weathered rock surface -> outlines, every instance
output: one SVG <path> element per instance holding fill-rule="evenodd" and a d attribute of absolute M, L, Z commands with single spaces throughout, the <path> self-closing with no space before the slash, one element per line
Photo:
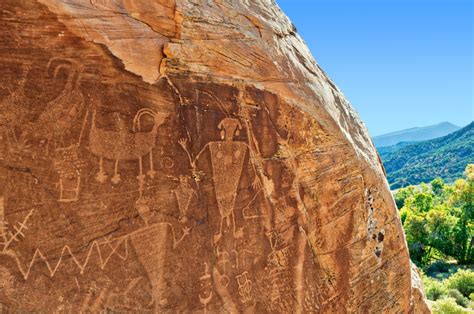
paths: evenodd
<path fill-rule="evenodd" d="M 1 0 L 0 5 L 0 267 L 0 309 L 8 311 L 75 312 L 81 311 L 196 312 L 254 312 L 391 313 L 427 311 L 420 286 L 412 288 L 410 263 L 400 221 L 375 150 L 365 128 L 345 98 L 315 62 L 292 25 L 272 0 L 175 0 Z"/>

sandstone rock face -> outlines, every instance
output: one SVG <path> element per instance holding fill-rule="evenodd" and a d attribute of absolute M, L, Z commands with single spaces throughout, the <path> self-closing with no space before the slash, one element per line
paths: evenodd
<path fill-rule="evenodd" d="M 365 127 L 339 90 L 321 70 L 287 18 L 272 0 L 1 0 L 0 5 L 0 144 L 0 309 L 7 311 L 74 312 L 84 311 L 141 312 L 241 312 L 401 313 L 425 308 L 421 286 L 412 289 L 410 263 L 401 224 L 381 166 Z"/>

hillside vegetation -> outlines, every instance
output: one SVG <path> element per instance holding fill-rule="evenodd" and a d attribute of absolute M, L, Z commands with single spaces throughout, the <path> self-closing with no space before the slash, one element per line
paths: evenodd
<path fill-rule="evenodd" d="M 455 132 L 443 137 L 439 138 L 407 145 L 395 151 L 385 150 L 379 151 L 387 173 L 387 177 L 392 189 L 396 189 L 402 187 L 410 185 L 416 185 L 422 182 L 429 182 L 438 176 L 449 182 L 453 182 L 456 178 L 461 177 L 466 165 L 474 162 L 474 122 L 471 122 L 469 125 Z"/>
<path fill-rule="evenodd" d="M 426 295 L 432 302 L 433 313 L 474 313 L 474 274 L 472 270 L 474 261 L 474 163 L 466 167 L 464 178 L 458 179 L 452 184 L 446 184 L 442 179 L 437 178 L 428 185 L 424 183 L 417 187 L 411 186 L 399 189 L 395 194 L 395 198 L 405 232 L 411 260 L 417 264 L 423 271 L 423 281 Z"/>

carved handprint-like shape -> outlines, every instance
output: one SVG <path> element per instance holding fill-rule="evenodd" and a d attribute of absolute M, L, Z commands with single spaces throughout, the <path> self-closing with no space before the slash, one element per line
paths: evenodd
<path fill-rule="evenodd" d="M 178 144 L 185 150 L 187 150 L 187 140 L 186 138 L 182 138 L 178 140 Z"/>
<path fill-rule="evenodd" d="M 263 187 L 260 179 L 257 175 L 252 183 L 252 187 L 254 191 L 258 191 Z"/>
<path fill-rule="evenodd" d="M 190 234 L 191 228 L 192 227 L 185 227 L 181 230 L 183 231 L 183 236 L 186 236 Z"/>

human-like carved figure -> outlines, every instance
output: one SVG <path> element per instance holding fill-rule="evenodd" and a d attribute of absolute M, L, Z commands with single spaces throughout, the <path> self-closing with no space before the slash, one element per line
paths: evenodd
<path fill-rule="evenodd" d="M 251 280 L 248 279 L 248 271 L 245 271 L 239 275 L 236 275 L 235 278 L 237 282 L 238 286 L 239 296 L 240 294 L 240 299 L 242 303 L 246 303 L 252 301 L 253 297 L 252 292 L 252 284 Z"/>
<path fill-rule="evenodd" d="M 173 224 L 166 222 L 158 222 L 152 223 L 153 213 L 149 205 L 150 199 L 141 196 L 136 203 L 136 208 L 140 215 L 144 221 L 146 226 L 135 231 L 129 235 L 138 257 L 146 272 L 152 286 L 152 298 L 156 306 L 160 306 L 165 305 L 167 301 L 164 295 L 164 287 L 165 261 L 167 253 L 167 246 L 170 242 L 173 249 L 177 248 L 180 243 L 190 234 L 191 227 L 183 227 L 181 237 L 177 239 Z"/>
<path fill-rule="evenodd" d="M 204 313 L 207 313 L 207 305 L 209 304 L 213 297 L 213 292 L 212 279 L 211 275 L 209 271 L 209 267 L 207 263 L 203 263 L 205 264 L 205 268 L 204 275 L 203 275 L 199 278 L 200 282 L 200 286 L 201 290 L 199 296 L 200 303 L 203 304 L 204 308 Z"/>
<path fill-rule="evenodd" d="M 176 197 L 178 205 L 180 215 L 179 220 L 185 222 L 187 219 L 186 215 L 192 200 L 193 196 L 196 196 L 196 193 L 191 184 L 191 180 L 189 177 L 181 175 L 179 179 L 180 183 L 178 187 L 173 191 Z"/>
<path fill-rule="evenodd" d="M 220 276 L 217 279 L 219 283 L 222 287 L 228 287 L 229 283 L 230 283 L 230 279 L 228 275 L 228 270 L 227 266 L 228 264 L 230 268 L 234 268 L 236 264 L 232 263 L 232 262 L 230 258 L 231 256 L 228 252 L 224 250 L 220 251 L 218 246 L 217 248 L 216 246 L 216 252 L 217 262 L 216 266 L 219 268 L 219 272 Z M 237 262 L 238 260 L 238 254 L 236 260 Z M 237 252 L 230 252 L 235 254 Z"/>
<path fill-rule="evenodd" d="M 218 242 L 222 236 L 223 232 L 223 225 L 225 220 L 228 228 L 232 224 L 234 238 L 242 237 L 243 233 L 243 229 L 236 230 L 234 209 L 237 193 L 238 186 L 241 178 L 244 164 L 244 160 L 249 147 L 246 143 L 234 140 L 234 137 L 239 135 L 242 129 L 242 125 L 238 119 L 232 118 L 225 118 L 217 125 L 220 131 L 221 141 L 213 141 L 206 144 L 193 160 L 186 146 L 187 142 L 184 138 L 178 142 L 186 152 L 194 173 L 196 170 L 196 162 L 205 150 L 209 147 L 213 172 L 213 178 L 215 191 L 219 212 L 221 217 L 219 230 L 218 234 L 214 235 L 214 243 Z M 257 186 L 258 177 L 253 186 Z"/>
<path fill-rule="evenodd" d="M 78 201 L 80 192 L 81 180 L 82 171 L 85 163 L 79 156 L 79 146 L 75 144 L 69 147 L 56 149 L 56 155 L 53 163 L 59 175 L 59 184 L 60 193 L 58 201 L 65 203 Z"/>
<path fill-rule="evenodd" d="M 171 240 L 173 249 L 175 248 L 183 241 L 185 237 L 189 235 L 190 229 L 186 228 L 183 229 L 183 233 L 180 239 L 176 239 L 174 229 L 172 225 L 168 223 L 157 223 L 138 230 L 129 235 L 140 262 L 144 268 L 152 286 L 152 297 L 157 307 L 167 303 L 164 293 L 164 288 L 165 260 L 167 252 L 167 243 Z"/>
<path fill-rule="evenodd" d="M 130 160 L 139 160 L 139 174 L 137 178 L 142 188 L 145 177 L 143 171 L 142 158 L 148 154 L 150 159 L 150 169 L 147 173 L 152 179 L 157 174 L 153 167 L 153 150 L 155 144 L 158 127 L 163 123 L 168 114 L 158 112 L 145 108 L 138 111 L 133 120 L 133 128 L 131 133 L 123 124 L 119 126 L 119 130 L 106 130 L 98 128 L 96 124 L 96 112 L 93 113 L 92 124 L 89 139 L 90 151 L 95 155 L 99 157 L 99 171 L 96 177 L 97 181 L 104 183 L 107 177 L 103 167 L 103 159 L 115 160 L 114 174 L 111 181 L 116 184 L 122 181 L 118 172 L 118 165 L 119 161 Z M 146 132 L 141 131 L 141 119 L 144 115 L 148 115 L 152 117 L 154 121 L 152 129 Z"/>
<path fill-rule="evenodd" d="M 3 244 L 3 240 L 7 231 L 7 227 L 4 215 L 4 198 L 2 197 L 0 197 L 0 239 L 2 239 L 0 243 L 1 244 Z"/>

